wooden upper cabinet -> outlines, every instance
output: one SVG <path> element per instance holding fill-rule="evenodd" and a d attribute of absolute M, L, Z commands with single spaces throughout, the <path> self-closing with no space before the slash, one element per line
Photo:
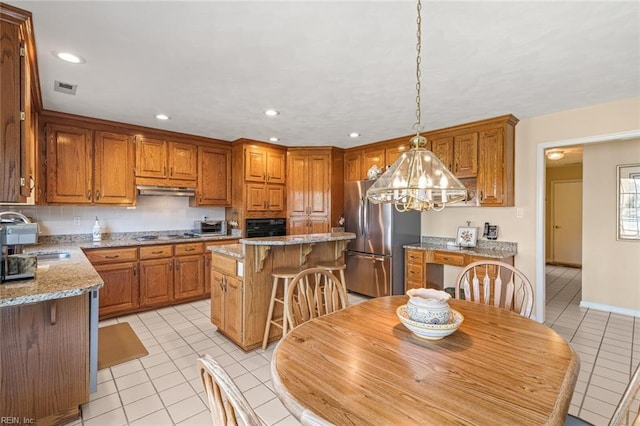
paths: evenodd
<path fill-rule="evenodd" d="M 90 204 L 93 200 L 93 167 L 92 163 L 93 155 L 93 145 L 90 130 L 84 128 L 61 125 L 47 124 L 46 129 L 47 177 L 47 202 L 57 203 Z"/>
<path fill-rule="evenodd" d="M 392 166 L 395 162 L 401 155 L 410 149 L 408 141 L 406 144 L 401 144 L 392 148 L 385 149 L 386 166 Z"/>
<path fill-rule="evenodd" d="M 384 170 L 386 165 L 385 156 L 385 149 L 377 149 L 372 151 L 364 151 L 363 156 L 363 165 L 362 172 L 365 178 L 370 168 L 377 165 L 380 169 Z"/>
<path fill-rule="evenodd" d="M 255 146 L 248 146 L 245 150 L 245 180 L 251 182 L 266 182 L 276 184 L 285 184 L 286 162 L 286 152 L 284 151 Z"/>
<path fill-rule="evenodd" d="M 505 158 L 507 153 L 505 149 L 503 128 L 498 128 L 494 129 L 481 131 L 479 137 L 479 151 L 478 153 L 480 165 L 478 175 L 477 188 L 480 205 L 491 206 L 513 205 L 513 196 L 507 193 L 509 167 L 504 163 L 510 159 Z M 511 198 L 511 204 L 508 203 Z"/>
<path fill-rule="evenodd" d="M 456 176 L 460 178 L 475 177 L 478 171 L 478 133 L 476 132 L 466 134 L 457 136 L 454 139 L 454 166 L 453 171 Z"/>
<path fill-rule="evenodd" d="M 327 215 L 329 212 L 329 205 L 331 162 L 329 154 L 319 153 L 310 153 L 298 152 L 289 156 L 289 165 L 288 210 L 289 215 Z"/>
<path fill-rule="evenodd" d="M 198 148 L 198 182 L 197 186 L 196 197 L 189 202 L 193 206 L 213 205 L 224 206 L 231 206 L 231 150 L 226 148 L 218 148 L 202 146 Z"/>
<path fill-rule="evenodd" d="M 440 160 L 447 169 L 453 170 L 454 150 L 454 139 L 451 135 L 446 137 L 442 137 L 431 140 L 431 150 Z"/>
<path fill-rule="evenodd" d="M 188 180 L 195 181 L 197 178 L 197 146 L 192 144 L 179 143 L 175 142 L 168 142 L 168 165 L 169 173 L 168 178 L 176 180 Z"/>
<path fill-rule="evenodd" d="M 133 204 L 135 200 L 135 184 L 134 169 L 135 163 L 133 138 L 127 135 L 96 131 L 95 135 L 94 152 L 94 163 L 95 177 L 93 202 L 103 204 Z"/>
<path fill-rule="evenodd" d="M 170 142 L 164 140 L 141 137 L 136 138 L 136 177 L 159 179 L 155 182 L 146 180 L 142 183 L 155 183 L 162 184 L 164 179 L 179 181 L 194 181 L 185 186 L 194 186 L 197 178 L 197 153 L 198 149 L 197 145 L 184 143 Z"/>
<path fill-rule="evenodd" d="M 345 181 L 355 181 L 363 179 L 363 176 L 361 170 L 362 156 L 362 152 L 350 152 L 344 154 L 344 173 Z"/>
<path fill-rule="evenodd" d="M 0 163 L 0 202 L 24 202 L 31 194 L 34 181 L 35 165 L 35 132 L 36 112 L 41 105 L 39 84 L 35 59 L 35 48 L 30 13 L 3 3 L 0 12 L 0 48 L 2 55 L 0 62 L 0 130 L 2 136 L 0 140 L 0 151 L 2 155 Z"/>
<path fill-rule="evenodd" d="M 159 178 L 167 178 L 167 142 L 163 140 L 144 138 L 141 137 L 136 139 L 136 176 L 140 177 Z"/>

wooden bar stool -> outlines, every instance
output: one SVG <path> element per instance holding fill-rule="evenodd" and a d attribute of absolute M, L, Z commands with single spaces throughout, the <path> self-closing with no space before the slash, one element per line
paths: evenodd
<path fill-rule="evenodd" d="M 346 288 L 345 274 L 346 264 L 340 261 L 330 261 L 328 262 L 320 262 L 315 265 L 315 267 L 323 269 L 328 271 L 337 276 L 337 271 L 339 271 L 340 280 L 346 292 Z"/>
<path fill-rule="evenodd" d="M 273 282 L 270 302 L 262 345 L 263 350 L 266 349 L 269 338 L 270 327 L 273 325 L 282 329 L 282 336 L 286 335 L 288 326 L 287 317 L 286 319 L 287 306 L 286 297 L 291 279 L 297 275 L 302 269 L 298 268 L 277 268 L 272 271 Z M 275 302 L 283 305 L 282 318 L 273 318 Z M 277 297 L 279 282 L 283 282 L 283 289 L 282 298 Z"/>

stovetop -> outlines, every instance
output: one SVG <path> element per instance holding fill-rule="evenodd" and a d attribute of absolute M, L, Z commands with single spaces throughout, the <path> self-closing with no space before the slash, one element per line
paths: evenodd
<path fill-rule="evenodd" d="M 186 239 L 191 238 L 198 238 L 202 236 L 200 234 L 192 233 L 183 233 L 181 234 L 173 234 L 157 235 L 153 235 L 141 236 L 136 238 L 137 241 L 142 241 L 163 240 Z"/>

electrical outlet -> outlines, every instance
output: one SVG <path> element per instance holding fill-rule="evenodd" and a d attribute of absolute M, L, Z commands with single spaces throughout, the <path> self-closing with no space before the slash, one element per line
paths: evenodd
<path fill-rule="evenodd" d="M 81 218 L 78 216 L 74 216 L 73 219 L 73 224 L 76 225 L 80 225 L 81 221 Z"/>
<path fill-rule="evenodd" d="M 524 209 L 522 208 L 517 208 L 516 211 L 516 218 L 520 219 L 524 218 Z"/>

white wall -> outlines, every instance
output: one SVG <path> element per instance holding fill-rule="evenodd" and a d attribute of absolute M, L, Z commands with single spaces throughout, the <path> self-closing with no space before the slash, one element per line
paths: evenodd
<path fill-rule="evenodd" d="M 520 120 L 516 127 L 515 138 L 515 207 L 489 208 L 471 207 L 447 208 L 441 212 L 426 212 L 422 214 L 421 235 L 454 237 L 458 225 L 464 225 L 467 220 L 471 221 L 473 226 L 480 226 L 487 221 L 500 227 L 499 240 L 518 242 L 518 249 L 515 264 L 533 283 L 537 283 L 536 264 L 536 189 L 537 180 L 536 167 L 537 145 L 557 141 L 636 130 L 640 129 L 640 98 L 633 98 L 624 100 Z M 516 218 L 516 212 L 519 207 L 523 210 L 523 218 Z M 585 198 L 589 197 L 589 188 L 585 186 Z M 629 282 L 629 291 L 633 291 Z M 611 190 L 615 192 L 615 185 Z M 539 231 L 544 233 L 544 228 Z"/>
<path fill-rule="evenodd" d="M 22 212 L 40 224 L 40 234 L 45 235 L 76 234 L 90 234 L 96 215 L 99 219 L 105 233 L 121 232 L 177 230 L 188 230 L 193 228 L 195 220 L 201 220 L 204 215 L 213 220 L 224 220 L 225 209 L 218 207 L 189 207 L 188 197 L 159 196 L 138 196 L 136 208 L 132 208 L 113 206 L 0 206 L 1 211 L 9 210 Z M 74 223 L 74 217 L 79 218 L 79 224 Z"/>
<path fill-rule="evenodd" d="M 640 241 L 616 240 L 616 182 L 617 178 L 616 166 L 623 164 L 640 164 L 640 140 L 636 139 L 602 144 L 587 145 L 584 150 L 584 170 L 583 183 L 588 192 L 583 198 L 583 256 L 582 287 L 583 305 L 593 307 L 600 305 L 612 306 L 640 311 Z"/>

